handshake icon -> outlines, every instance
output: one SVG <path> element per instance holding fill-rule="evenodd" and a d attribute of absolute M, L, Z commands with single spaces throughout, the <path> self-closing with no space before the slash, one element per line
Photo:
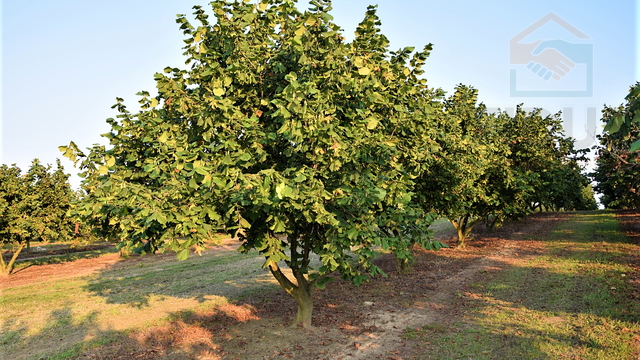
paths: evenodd
<path fill-rule="evenodd" d="M 510 40 L 510 65 L 526 65 L 526 69 L 545 83 L 536 85 L 536 90 L 523 91 L 516 88 L 526 87 L 525 82 L 532 80 L 521 80 L 519 85 L 516 79 L 516 69 L 511 69 L 511 96 L 592 96 L 593 43 L 585 42 L 589 37 L 553 13 L 549 13 Z M 525 38 L 535 37 L 535 33 L 549 22 L 554 22 L 564 30 L 565 34 L 558 34 L 557 38 L 566 38 L 567 33 L 576 38 L 576 42 L 556 39 L 527 42 Z M 567 91 L 566 85 L 560 86 L 558 82 L 564 79 L 570 73 L 575 70 L 579 63 L 587 66 L 579 68 L 586 75 L 581 79 L 573 75 L 573 83 L 578 79 L 582 88 Z"/>

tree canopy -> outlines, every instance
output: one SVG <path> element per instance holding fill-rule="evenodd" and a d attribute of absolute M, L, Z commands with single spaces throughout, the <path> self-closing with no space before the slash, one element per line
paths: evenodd
<path fill-rule="evenodd" d="M 142 110 L 132 115 L 119 98 L 115 107 L 119 112 L 117 119 L 109 119 L 108 147 L 96 145 L 85 153 L 72 144 L 60 149 L 81 167 L 86 195 L 77 211 L 107 235 L 141 251 L 175 250 L 183 260 L 209 231 L 224 231 L 242 240 L 241 251 L 258 250 L 277 281 L 298 303 L 297 325 L 310 326 L 313 287 L 322 287 L 334 270 L 357 284 L 382 271 L 372 263 L 377 247 L 394 252 L 400 258 L 410 258 L 410 246 L 417 242 L 427 248 L 439 247 L 428 239 L 427 227 L 433 219 L 414 203 L 414 179 L 427 168 L 438 145 L 429 135 L 435 117 L 431 104 L 436 94 L 418 76 L 432 46 L 428 45 L 420 52 L 408 47 L 391 53 L 388 40 L 380 32 L 375 7 L 369 7 L 352 43 L 346 43 L 339 27 L 332 22 L 329 2 L 313 0 L 309 11 L 300 12 L 292 1 L 263 1 L 258 4 L 212 2 L 213 22 L 200 6 L 194 7 L 198 25 L 192 25 L 183 14 L 176 19 L 184 33 L 188 70 L 169 68 L 155 75 L 158 96 L 140 91 Z M 280 267 L 285 264 L 292 270 L 293 280 Z"/>
<path fill-rule="evenodd" d="M 606 124 L 604 133 L 598 136 L 599 144 L 596 148 L 597 153 L 596 162 L 596 168 L 592 176 L 596 183 L 595 190 L 602 194 L 601 203 L 607 208 L 619 209 L 640 207 L 640 188 L 639 184 L 640 174 L 640 168 L 637 162 L 639 150 L 633 150 L 635 144 L 640 138 L 640 124 L 633 122 L 624 125 L 624 130 L 619 131 L 610 125 L 626 117 L 630 111 L 632 104 L 628 102 L 616 108 L 606 106 L 603 110 L 602 121 Z"/>

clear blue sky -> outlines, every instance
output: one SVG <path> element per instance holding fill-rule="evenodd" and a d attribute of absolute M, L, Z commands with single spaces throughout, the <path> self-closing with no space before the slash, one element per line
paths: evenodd
<path fill-rule="evenodd" d="M 572 108 L 571 133 L 584 146 L 592 145 L 591 134 L 600 129 L 599 116 L 603 104 L 619 105 L 630 87 L 638 79 L 638 8 L 636 1 L 580 2 L 562 0 L 517 2 L 511 1 L 400 1 L 378 0 L 383 33 L 390 39 L 392 49 L 434 43 L 434 49 L 424 75 L 432 86 L 442 88 L 449 92 L 460 82 L 479 88 L 481 98 L 489 107 L 507 109 L 523 102 L 527 107 L 540 107 L 552 112 Z M 153 74 L 167 66 L 184 67 L 182 55 L 182 34 L 174 20 L 177 13 L 191 14 L 193 5 L 200 4 L 210 10 L 205 0 L 118 0 L 106 1 L 84 0 L 10 0 L 1 2 L 2 24 L 2 84 L 0 142 L 0 163 L 17 164 L 25 171 L 34 157 L 50 164 L 62 157 L 56 148 L 73 141 L 83 148 L 104 140 L 98 135 L 110 130 L 104 120 L 117 114 L 109 107 L 121 96 L 132 110 L 137 108 L 136 92 L 143 90 L 154 91 Z M 589 37 L 575 41 L 559 25 L 551 23 L 523 41 L 554 40 L 591 44 L 593 63 L 593 95 L 580 97 L 515 97 L 510 91 L 511 69 L 517 69 L 520 81 L 528 76 L 526 66 L 510 64 L 510 39 L 551 12 Z M 336 23 L 342 27 L 347 38 L 351 38 L 368 5 L 377 2 L 358 0 L 335 0 L 333 13 Z M 579 82 L 586 65 L 577 64 L 570 74 Z M 597 126 L 587 122 L 588 107 L 596 110 L 598 121 Z M 558 86 L 553 80 L 548 80 L 540 86 Z M 75 173 L 69 162 L 64 161 L 67 171 Z M 307 8 L 307 2 L 299 2 L 299 8 Z"/>

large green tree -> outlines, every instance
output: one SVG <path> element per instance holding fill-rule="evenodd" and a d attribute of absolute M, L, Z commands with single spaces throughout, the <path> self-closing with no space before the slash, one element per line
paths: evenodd
<path fill-rule="evenodd" d="M 118 99 L 118 120 L 110 119 L 109 146 L 95 146 L 85 153 L 72 144 L 61 149 L 83 169 L 83 186 L 87 193 L 77 212 L 105 234 L 141 251 L 173 250 L 183 260 L 208 231 L 224 231 L 242 240 L 241 251 L 258 250 L 265 258 L 265 264 L 284 290 L 296 300 L 298 309 L 294 325 L 311 326 L 312 289 L 323 286 L 334 270 L 357 284 L 382 271 L 372 263 L 377 247 L 391 251 L 402 259 L 410 259 L 413 242 L 431 248 L 426 229 L 432 218 L 414 203 L 414 179 L 426 168 L 437 145 L 427 133 L 433 128 L 432 92 L 418 76 L 431 47 L 415 53 L 409 48 L 388 52 L 388 40 L 379 33 L 379 20 L 370 6 L 351 43 L 347 43 L 329 13 L 330 3 L 313 0 L 309 11 L 300 12 L 290 0 L 272 0 L 255 4 L 215 1 L 211 3 L 215 18 L 212 22 L 201 7 L 195 6 L 196 27 L 181 15 L 177 20 L 184 32 L 188 70 L 169 68 L 155 75 L 158 93 L 157 97 L 141 91 L 141 111 L 132 115 Z M 291 275 L 281 267 L 286 263 Z"/>
<path fill-rule="evenodd" d="M 15 248 L 11 258 L 6 261 L 0 255 L 0 274 L 9 275 L 13 271 L 16 260 L 22 250 L 28 245 L 31 240 L 52 241 L 65 240 L 71 238 L 74 228 L 74 223 L 67 215 L 75 195 L 68 182 L 68 177 L 59 161 L 55 170 L 50 166 L 44 166 L 36 158 L 26 174 L 22 174 L 18 167 L 4 165 L 0 166 L 0 245 L 10 244 Z"/>

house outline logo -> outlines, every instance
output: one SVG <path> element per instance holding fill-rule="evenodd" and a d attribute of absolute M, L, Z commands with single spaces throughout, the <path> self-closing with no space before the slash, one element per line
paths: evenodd
<path fill-rule="evenodd" d="M 550 12 L 518 34 L 510 39 L 510 90 L 510 97 L 593 97 L 593 43 L 584 41 L 591 40 L 588 36 L 554 13 Z M 559 38 L 542 40 L 537 40 L 531 43 L 521 42 L 527 37 L 543 27 L 550 22 L 554 22 L 581 42 L 570 42 Z M 559 85 L 569 73 L 577 70 L 576 65 L 584 64 L 586 68 L 584 72 L 584 79 L 580 79 L 585 85 L 585 89 L 575 90 L 560 89 Z M 541 89 L 533 90 L 518 90 L 517 84 L 523 85 L 518 80 L 518 68 L 522 71 L 529 71 L 538 77 L 534 79 Z"/>

